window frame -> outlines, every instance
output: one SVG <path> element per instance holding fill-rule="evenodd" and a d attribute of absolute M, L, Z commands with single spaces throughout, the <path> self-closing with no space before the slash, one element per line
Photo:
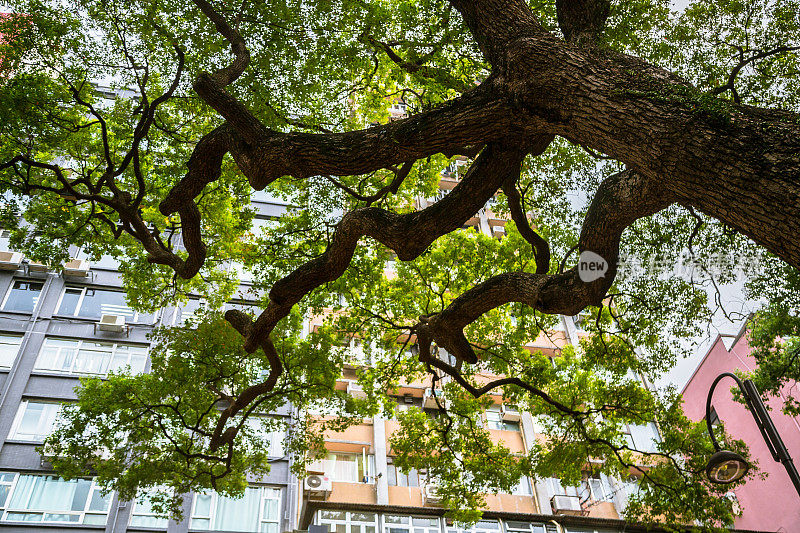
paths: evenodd
<path fill-rule="evenodd" d="M 345 533 L 360 533 L 362 527 L 374 527 L 373 532 L 376 533 L 380 531 L 380 526 L 383 521 L 381 513 L 365 511 L 346 511 L 324 510 L 319 510 L 315 515 L 315 521 L 318 525 L 327 526 L 340 524 L 345 526 Z M 345 513 L 345 520 L 338 519 L 322 518 L 322 514 L 326 512 L 330 512 Z M 358 520 L 353 520 L 353 514 L 372 514 L 374 517 L 374 521 L 370 522 Z M 359 528 L 355 531 L 351 528 L 355 525 Z M 330 526 L 327 530 L 331 531 Z"/>
<path fill-rule="evenodd" d="M 24 338 L 24 334 L 20 334 L 5 332 L 0 332 L 0 346 L 6 345 L 11 346 L 13 345 L 10 343 L 3 342 L 3 339 L 8 338 L 15 338 L 20 341 L 16 344 L 16 350 L 7 365 L 3 363 L 2 359 L 0 359 L 0 369 L 9 369 L 13 367 L 20 352 L 22 342 Z M 2 349 L 0 349 L 0 353 L 2 353 Z"/>
<path fill-rule="evenodd" d="M 309 465 L 308 470 L 313 471 L 322 471 L 334 482 L 368 484 L 375 484 L 375 454 L 329 451 L 325 455 L 325 456 L 318 458 Z M 359 461 L 363 470 L 363 475 L 360 479 L 341 479 L 336 477 L 336 468 L 335 464 L 338 460 L 338 456 L 351 457 L 356 457 L 356 477 L 358 478 L 359 468 Z M 337 456 L 333 461 L 332 469 L 325 468 L 331 459 L 328 458 L 332 455 Z M 314 465 L 316 465 L 321 462 L 321 469 L 315 470 Z"/>
<path fill-rule="evenodd" d="M 3 298 L 0 308 L 3 312 L 31 314 L 35 313 L 41 302 L 41 295 L 44 290 L 44 281 L 34 280 L 22 278 L 13 278 L 11 283 Z M 17 283 L 26 283 L 30 284 L 35 283 L 41 285 L 38 296 L 36 296 L 31 311 L 10 309 L 6 309 L 6 306 L 11 295 Z"/>
<path fill-rule="evenodd" d="M 100 291 L 125 294 L 124 290 L 115 290 L 107 288 L 84 285 L 65 285 L 60 295 L 56 306 L 54 315 L 58 316 L 83 319 L 88 320 L 100 320 L 102 316 L 102 311 L 99 317 L 92 317 L 81 315 L 81 309 L 88 290 Z M 128 306 L 126 302 L 126 307 L 130 310 L 133 315 L 130 319 L 125 315 L 126 323 L 142 325 L 153 325 L 157 323 L 159 318 L 159 310 L 152 313 L 141 313 Z M 69 290 L 74 290 L 76 289 L 80 290 L 80 295 L 76 303 L 74 312 L 70 314 L 61 311 L 61 307 L 65 296 Z M 152 319 L 148 322 L 141 322 L 142 315 L 150 315 Z"/>
<path fill-rule="evenodd" d="M 8 441 L 23 442 L 43 442 L 51 434 L 58 424 L 60 416 L 60 412 L 63 407 L 64 402 L 52 400 L 41 400 L 24 398 L 20 403 L 16 414 L 9 432 Z M 28 407 L 30 403 L 49 405 L 57 405 L 58 409 L 50 425 L 50 429 L 42 439 L 35 438 L 31 439 L 18 437 L 17 433 L 21 424 Z M 40 419 L 36 429 L 40 429 L 43 421 Z M 35 437 L 41 436 L 38 433 Z"/>
<path fill-rule="evenodd" d="M 117 353 L 118 347 L 123 346 L 137 348 L 144 348 L 144 363 L 140 372 L 134 372 L 130 375 L 138 375 L 146 372 L 149 359 L 149 354 L 150 346 L 141 344 L 131 343 L 122 343 L 104 340 L 94 339 L 78 339 L 52 336 L 46 336 L 39 350 L 33 369 L 33 373 L 43 373 L 55 375 L 84 376 L 98 376 L 105 379 L 109 373 L 109 368 Z M 101 344 L 108 344 L 112 345 L 108 361 L 105 372 L 101 373 L 75 371 L 75 366 L 79 359 L 78 355 L 81 353 L 84 343 Z M 75 342 L 75 354 L 69 370 L 46 368 L 39 367 L 42 355 L 47 346 L 48 340 Z M 128 355 L 127 366 L 134 370 L 130 365 L 133 352 L 131 351 Z"/>
<path fill-rule="evenodd" d="M 148 512 L 137 512 L 137 507 L 139 504 L 139 499 L 143 497 L 148 498 L 150 493 L 165 489 L 158 487 L 148 491 L 144 491 L 141 495 L 137 493 L 137 498 L 133 500 L 130 514 L 128 522 L 129 527 L 140 528 L 145 528 L 161 530 L 166 530 L 168 527 L 170 519 L 161 516 L 151 510 Z M 160 522 L 156 525 L 134 524 L 134 519 L 137 517 L 148 517 L 157 519 Z M 159 525 L 162 520 L 164 525 Z"/>
<path fill-rule="evenodd" d="M 277 524 L 277 531 L 280 532 L 281 515 L 283 498 L 283 490 L 279 487 L 268 485 L 250 485 L 246 488 L 256 489 L 259 491 L 258 500 L 259 509 L 257 521 L 257 528 L 256 532 L 242 532 L 245 533 L 257 533 L 262 530 L 263 524 Z M 219 500 L 219 494 L 214 491 L 207 493 L 193 493 L 191 510 L 189 516 L 189 531 L 238 531 L 230 529 L 210 529 L 216 518 L 217 505 Z M 199 495 L 209 495 L 211 499 L 208 516 L 200 516 L 196 515 L 196 508 Z M 276 520 L 268 519 L 265 516 L 265 502 L 277 499 L 278 505 L 278 514 Z M 200 527 L 193 523 L 196 520 L 208 520 L 209 528 Z M 277 498 L 266 496 L 269 494 L 273 495 L 277 494 Z"/>
<path fill-rule="evenodd" d="M 94 495 L 98 492 L 102 495 L 102 490 L 95 478 L 87 479 L 91 482 L 82 511 L 37 510 L 9 508 L 10 503 L 19 484 L 21 476 L 25 475 L 43 478 L 56 478 L 65 482 L 69 482 L 59 476 L 48 474 L 2 471 L 0 474 L 14 474 L 13 481 L 9 482 L 0 482 L 3 486 L 10 486 L 5 501 L 0 503 L 0 523 L 16 523 L 29 525 L 36 524 L 57 524 L 80 525 L 107 525 L 114 497 L 114 491 L 108 492 L 108 504 L 105 511 L 90 510 Z M 9 513 L 40 515 L 41 519 L 37 521 L 19 520 L 8 520 Z M 78 521 L 48 520 L 44 519 L 47 514 L 58 515 L 78 516 Z M 105 520 L 102 524 L 94 523 L 86 524 L 86 516 L 105 516 Z M 87 478 L 78 478 L 85 480 Z"/>

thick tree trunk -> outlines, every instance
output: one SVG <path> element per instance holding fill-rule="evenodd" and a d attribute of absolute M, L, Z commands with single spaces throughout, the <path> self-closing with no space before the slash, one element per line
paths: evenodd
<path fill-rule="evenodd" d="M 394 250 L 401 260 L 412 260 L 439 236 L 461 226 L 497 189 L 513 187 L 524 155 L 541 153 L 556 135 L 605 154 L 627 165 L 627 170 L 606 180 L 596 193 L 582 228 L 578 249 L 594 251 L 610 262 L 607 276 L 588 283 L 581 281 L 575 268 L 553 276 L 544 271 L 546 263 L 535 274 L 516 272 L 499 275 L 462 294 L 440 314 L 426 318 L 415 328 L 421 339 L 435 340 L 464 362 L 477 360 L 463 332 L 464 327 L 492 308 L 516 300 L 546 313 L 574 314 L 588 305 L 599 304 L 613 282 L 621 234 L 627 226 L 676 202 L 698 209 L 748 236 L 796 268 L 800 268 L 800 239 L 795 238 L 800 226 L 800 114 L 737 105 L 697 90 L 675 75 L 635 58 L 599 48 L 595 43 L 609 13 L 609 0 L 557 0 L 558 16 L 565 40 L 542 29 L 524 0 L 453 0 L 493 71 L 481 85 L 437 109 L 398 122 L 353 132 L 317 135 L 268 131 L 260 126 L 246 108 L 226 93 L 224 86 L 246 67 L 246 53 L 237 34 L 202 0 L 197 0 L 230 42 L 236 58 L 231 68 L 198 78 L 196 91 L 228 121 L 226 125 L 208 134 L 195 151 L 186 177 L 161 204 L 162 213 L 192 213 L 193 200 L 207 183 L 218 178 L 221 157 L 229 151 L 254 188 L 261 189 L 281 176 L 306 177 L 321 174 L 359 174 L 419 159 L 435 153 L 454 154 L 468 146 L 486 146 L 461 184 L 445 199 L 419 213 L 400 215 L 371 207 L 345 214 L 327 251 L 275 284 L 267 308 L 254 324 L 243 314 L 229 311 L 229 319 L 247 339 L 246 349 L 270 348 L 269 334 L 295 303 L 312 290 L 344 273 L 359 239 L 367 235 Z M 189 265 L 202 264 L 202 248 L 189 246 Z M 532 231 L 526 237 L 543 255 L 547 248 Z M 174 258 L 151 253 L 151 259 L 168 265 Z M 263 392 L 263 383 L 242 395 L 248 399 Z M 193 276 L 188 267 L 178 273 Z M 188 218 L 187 227 L 199 222 Z"/>

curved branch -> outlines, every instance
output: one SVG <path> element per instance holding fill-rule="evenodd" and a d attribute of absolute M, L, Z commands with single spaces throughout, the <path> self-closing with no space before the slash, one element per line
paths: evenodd
<path fill-rule="evenodd" d="M 735 87 L 735 81 L 741 70 L 749 64 L 762 59 L 781 53 L 800 50 L 800 46 L 780 46 L 773 49 L 759 52 L 748 58 L 741 59 L 734 67 L 729 75 L 727 82 L 723 85 L 715 88 L 711 91 L 713 95 L 718 95 L 730 90 L 735 102 L 740 103 L 741 99 Z M 741 48 L 739 53 L 742 53 Z"/>
<path fill-rule="evenodd" d="M 314 289 L 341 276 L 350 263 L 358 242 L 364 236 L 371 237 L 394 251 L 400 260 L 409 261 L 418 256 L 437 238 L 458 228 L 479 210 L 509 176 L 518 176 L 522 160 L 529 153 L 540 154 L 550 143 L 553 137 L 545 135 L 528 144 L 520 145 L 513 142 L 491 143 L 483 150 L 456 188 L 442 200 L 421 211 L 400 215 L 376 208 L 364 208 L 346 213 L 337 227 L 330 245 L 322 255 L 305 264 L 274 284 L 269 296 L 271 301 L 253 324 L 247 314 L 230 310 L 224 316 L 246 338 L 245 349 L 251 353 L 261 346 L 267 355 L 271 366 L 271 372 L 267 381 L 250 387 L 241 392 L 230 409 L 223 412 L 213 438 L 215 445 L 232 440 L 236 432 L 229 429 L 219 435 L 227 419 L 258 397 L 274 387 L 282 369 L 269 336 L 276 325 L 300 299 Z"/>
<path fill-rule="evenodd" d="M 508 200 L 510 212 L 513 220 L 518 230 L 524 239 L 532 246 L 535 257 L 537 274 L 545 274 L 549 271 L 551 254 L 550 250 L 549 243 L 531 228 L 522 207 L 520 194 L 516 187 L 516 179 L 509 179 L 503 185 L 503 190 Z"/>
<path fill-rule="evenodd" d="M 579 251 L 592 251 L 605 259 L 608 268 L 604 277 L 587 282 L 581 280 L 578 266 L 562 274 L 549 275 L 514 272 L 497 275 L 465 292 L 440 313 L 423 319 L 418 327 L 429 329 L 432 340 L 459 359 L 471 363 L 477 362 L 477 356 L 462 330 L 485 313 L 501 305 L 512 302 L 523 303 L 548 314 L 574 315 L 587 306 L 601 303 L 616 276 L 620 237 L 625 228 L 638 219 L 664 209 L 677 199 L 668 192 L 660 180 L 651 180 L 631 171 L 623 171 L 605 180 L 601 185 L 587 213 L 579 242 Z"/>

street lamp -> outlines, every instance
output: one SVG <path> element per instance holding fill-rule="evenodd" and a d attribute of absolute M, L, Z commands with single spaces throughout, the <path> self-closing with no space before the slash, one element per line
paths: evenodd
<path fill-rule="evenodd" d="M 706 421 L 709 434 L 716 451 L 710 459 L 706 467 L 706 473 L 711 483 L 724 484 L 732 483 L 742 478 L 749 469 L 749 463 L 738 453 L 721 449 L 713 432 L 711 417 L 711 405 L 713 393 L 717 384 L 725 377 L 729 377 L 734 380 L 742 392 L 746 403 L 761 433 L 774 460 L 782 463 L 795 487 L 796 491 L 800 494 L 800 478 L 786 447 L 781 438 L 761 399 L 760 395 L 753 382 L 748 379 L 741 381 L 734 373 L 726 372 L 717 377 L 710 387 L 706 405 Z"/>

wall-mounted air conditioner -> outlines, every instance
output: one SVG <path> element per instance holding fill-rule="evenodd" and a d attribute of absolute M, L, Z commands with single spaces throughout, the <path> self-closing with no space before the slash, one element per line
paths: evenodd
<path fill-rule="evenodd" d="M 497 237 L 504 236 L 506 233 L 504 226 L 498 226 L 500 225 L 496 226 L 492 226 L 492 236 Z"/>
<path fill-rule="evenodd" d="M 584 513 L 578 496 L 566 495 L 556 495 L 551 498 L 551 505 L 554 514 L 571 515 L 580 515 Z"/>
<path fill-rule="evenodd" d="M 504 421 L 509 422 L 520 422 L 520 415 L 519 411 L 515 408 L 505 404 L 501 405 L 501 416 Z"/>
<path fill-rule="evenodd" d="M 423 498 L 423 505 L 435 505 L 440 504 L 442 500 L 438 490 L 438 486 L 434 483 L 427 483 L 424 487 L 422 492 Z"/>
<path fill-rule="evenodd" d="M 117 332 L 122 332 L 126 330 L 125 316 L 121 315 L 107 314 L 103 314 L 97 324 L 97 328 L 102 331 Z"/>
<path fill-rule="evenodd" d="M 14 271 L 21 267 L 23 257 L 22 253 L 9 251 L 0 251 L 0 270 Z"/>
<path fill-rule="evenodd" d="M 28 272 L 48 272 L 48 266 L 42 263 L 33 261 L 28 261 Z"/>
<path fill-rule="evenodd" d="M 72 259 L 64 265 L 63 271 L 64 275 L 68 276 L 79 277 L 85 277 L 89 274 L 90 266 L 88 261 L 76 259 Z"/>
<path fill-rule="evenodd" d="M 323 474 L 308 474 L 304 480 L 304 491 L 313 496 L 318 496 L 325 497 L 332 491 L 332 483 L 329 477 Z"/>

